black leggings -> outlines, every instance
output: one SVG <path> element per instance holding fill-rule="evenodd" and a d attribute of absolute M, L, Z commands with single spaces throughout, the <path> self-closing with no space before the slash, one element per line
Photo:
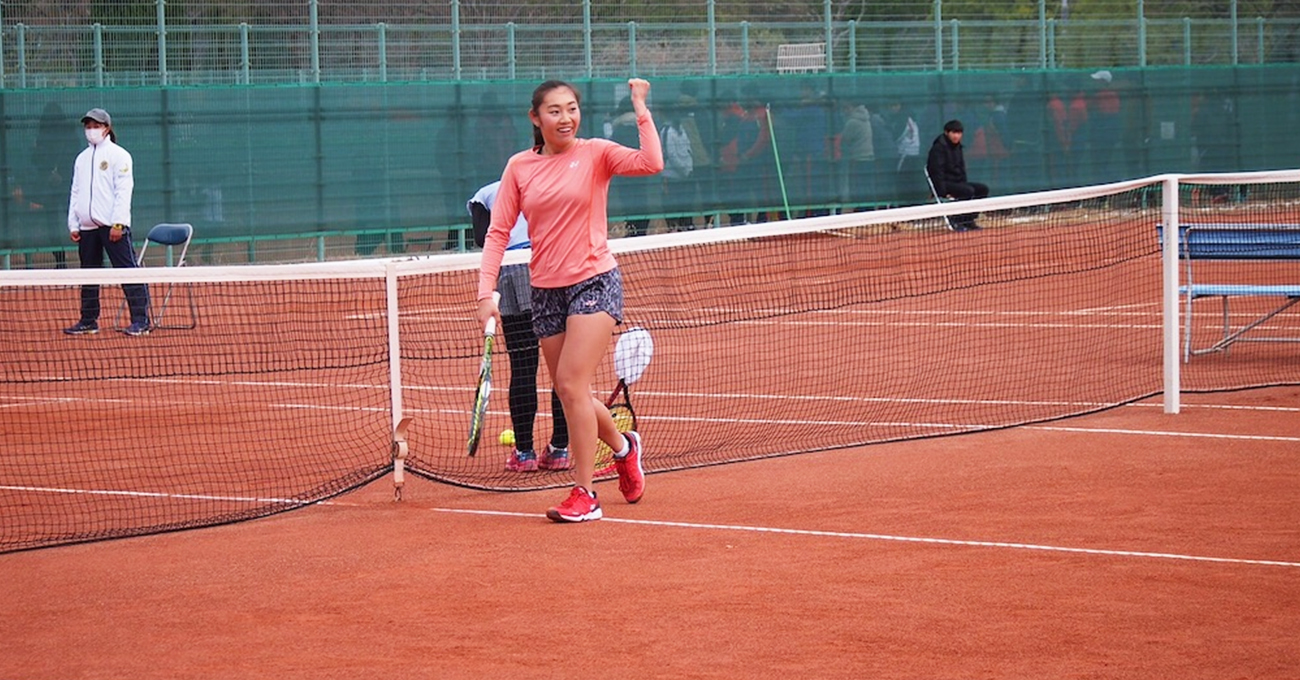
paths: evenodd
<path fill-rule="evenodd" d="M 516 441 L 515 448 L 521 451 L 534 451 L 534 421 L 538 409 L 537 376 L 540 364 L 540 348 L 532 327 L 531 313 L 518 315 L 502 315 L 502 328 L 510 363 L 511 375 L 508 397 L 511 419 Z M 550 444 L 557 449 L 568 448 L 568 431 L 562 406 L 557 394 L 551 389 L 551 407 L 553 422 Z"/>

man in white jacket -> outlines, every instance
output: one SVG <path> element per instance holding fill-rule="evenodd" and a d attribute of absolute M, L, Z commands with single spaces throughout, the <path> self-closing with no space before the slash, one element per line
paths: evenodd
<path fill-rule="evenodd" d="M 114 268 L 129 268 L 137 266 L 130 230 L 133 187 L 133 161 L 131 155 L 117 143 L 110 115 L 104 109 L 94 108 L 81 117 L 89 146 L 76 157 L 69 204 L 68 225 L 72 242 L 77 242 L 81 268 L 102 268 L 105 252 Z M 131 324 L 122 332 L 132 336 L 146 335 L 150 329 L 148 314 L 148 290 L 144 284 L 123 284 L 131 316 Z M 99 285 L 83 285 L 81 292 L 80 321 L 63 331 L 71 335 L 93 334 L 99 331 L 100 294 Z"/>

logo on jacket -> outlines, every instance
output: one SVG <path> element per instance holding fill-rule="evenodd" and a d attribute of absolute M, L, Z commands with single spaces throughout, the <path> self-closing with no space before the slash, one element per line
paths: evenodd
<path fill-rule="evenodd" d="M 99 168 L 102 172 L 107 170 L 109 166 L 107 162 L 108 161 L 101 161 Z"/>

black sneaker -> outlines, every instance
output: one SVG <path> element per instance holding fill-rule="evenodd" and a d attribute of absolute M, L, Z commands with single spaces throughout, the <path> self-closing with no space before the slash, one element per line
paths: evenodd
<path fill-rule="evenodd" d="M 70 335 L 82 335 L 95 334 L 99 332 L 99 328 L 97 322 L 92 322 L 80 321 L 73 325 L 63 330 L 64 333 Z"/>
<path fill-rule="evenodd" d="M 135 322 L 121 331 L 126 335 L 136 337 L 145 335 L 149 333 L 151 329 L 150 324 L 143 322 Z"/>

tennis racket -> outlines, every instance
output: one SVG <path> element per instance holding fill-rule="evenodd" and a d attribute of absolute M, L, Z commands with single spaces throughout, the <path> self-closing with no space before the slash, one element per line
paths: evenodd
<path fill-rule="evenodd" d="M 640 327 L 634 327 L 619 337 L 616 344 L 614 362 L 618 382 L 605 403 L 611 413 L 620 432 L 624 433 L 638 429 L 637 416 L 631 403 L 629 387 L 639 379 L 648 366 L 653 355 L 653 342 L 648 331 Z M 613 451 L 601 441 L 597 448 L 595 470 L 597 476 L 608 474 L 614 471 Z"/>
<path fill-rule="evenodd" d="M 480 365 L 479 378 L 472 408 L 470 426 L 467 444 L 467 454 L 471 457 L 475 456 L 480 442 L 491 391 L 492 354 L 496 329 L 496 317 L 492 316 L 486 323 L 484 333 L 484 348 Z M 494 292 L 493 297 L 494 304 L 498 304 L 500 299 L 500 292 Z"/>

